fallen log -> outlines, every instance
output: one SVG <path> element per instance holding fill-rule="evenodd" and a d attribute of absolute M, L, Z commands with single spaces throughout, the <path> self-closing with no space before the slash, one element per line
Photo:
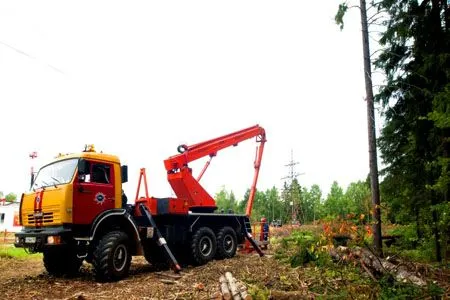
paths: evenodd
<path fill-rule="evenodd" d="M 269 299 L 278 300 L 287 300 L 304 299 L 308 294 L 302 291 L 284 291 L 272 290 L 270 293 Z"/>
<path fill-rule="evenodd" d="M 165 279 L 160 279 L 160 282 L 167 284 L 176 284 L 177 282 L 173 280 Z"/>
<path fill-rule="evenodd" d="M 210 296 L 210 300 L 222 300 L 223 298 L 222 294 L 220 293 L 222 292 L 217 292 L 219 291 L 215 292 Z"/>
<path fill-rule="evenodd" d="M 221 292 L 224 299 L 227 300 L 231 299 L 231 295 L 228 286 L 228 282 L 224 275 L 220 276 L 219 280 L 221 288 Z"/>
<path fill-rule="evenodd" d="M 236 285 L 236 279 L 232 276 L 231 272 L 226 272 L 225 274 L 225 278 L 227 279 L 231 294 L 234 300 L 240 300 L 241 298 L 239 291 Z"/>
<path fill-rule="evenodd" d="M 154 274 L 161 277 L 166 277 L 177 280 L 177 279 L 181 279 L 182 277 L 181 275 L 165 273 L 159 272 L 155 272 Z"/>
<path fill-rule="evenodd" d="M 406 267 L 401 265 L 397 266 L 390 262 L 384 259 L 379 258 L 366 249 L 361 249 L 363 262 L 367 265 L 371 266 L 377 271 L 381 273 L 389 273 L 394 274 L 397 280 L 403 282 L 410 282 L 416 285 L 421 286 L 425 286 L 426 282 L 412 273 L 408 271 Z"/>
<path fill-rule="evenodd" d="M 237 283 L 237 287 L 241 297 L 244 300 L 252 300 L 252 296 L 248 293 L 247 288 L 242 282 L 238 281 Z"/>
<path fill-rule="evenodd" d="M 369 275 L 370 277 L 374 278 L 372 272 L 368 271 L 367 268 L 374 270 L 379 273 L 384 274 L 388 273 L 393 275 L 395 279 L 401 282 L 410 282 L 416 285 L 421 286 L 425 286 L 426 282 L 414 274 L 408 271 L 406 267 L 401 265 L 396 265 L 390 262 L 385 259 L 378 257 L 368 250 L 363 248 L 357 248 L 352 250 L 350 254 L 356 258 L 360 259 L 360 263 L 361 265 Z M 337 248 L 336 251 L 330 251 L 330 255 L 333 257 L 342 257 L 342 252 L 346 252 L 349 251 L 348 248 L 342 249 Z"/>

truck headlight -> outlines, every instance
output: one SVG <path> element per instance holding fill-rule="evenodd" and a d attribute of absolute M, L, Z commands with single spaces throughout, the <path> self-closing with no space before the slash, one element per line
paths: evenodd
<path fill-rule="evenodd" d="M 61 242 L 61 237 L 59 236 L 48 236 L 47 239 L 47 243 L 50 244 L 60 244 Z"/>
<path fill-rule="evenodd" d="M 20 243 L 20 238 L 16 236 L 15 239 L 15 243 L 18 244 Z"/>

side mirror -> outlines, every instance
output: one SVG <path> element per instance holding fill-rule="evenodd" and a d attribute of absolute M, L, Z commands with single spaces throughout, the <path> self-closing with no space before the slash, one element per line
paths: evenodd
<path fill-rule="evenodd" d="M 78 175 L 85 175 L 90 173 L 89 166 L 89 162 L 84 159 L 80 158 L 78 162 Z"/>
<path fill-rule="evenodd" d="M 126 165 L 122 165 L 121 168 L 121 173 L 122 183 L 124 183 L 128 182 L 128 166 Z"/>

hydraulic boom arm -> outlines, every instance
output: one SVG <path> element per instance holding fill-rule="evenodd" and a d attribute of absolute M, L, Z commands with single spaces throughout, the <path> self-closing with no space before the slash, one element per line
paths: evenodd
<path fill-rule="evenodd" d="M 208 167 L 212 158 L 216 156 L 218 151 L 231 146 L 236 146 L 241 142 L 256 137 L 256 141 L 260 143 L 256 150 L 256 155 L 254 163 L 255 171 L 246 210 L 246 215 L 250 216 L 255 195 L 256 188 L 263 151 L 266 140 L 265 131 L 262 127 L 257 125 L 210 140 L 189 146 L 181 144 L 178 148 L 179 154 L 170 157 L 163 162 L 168 173 L 168 180 L 178 198 L 188 201 L 190 210 L 200 212 L 213 212 L 216 208 L 216 204 L 214 200 L 203 188 L 198 182 Z M 192 170 L 188 167 L 188 163 L 207 156 L 211 157 L 210 158 L 196 180 L 192 175 Z"/>

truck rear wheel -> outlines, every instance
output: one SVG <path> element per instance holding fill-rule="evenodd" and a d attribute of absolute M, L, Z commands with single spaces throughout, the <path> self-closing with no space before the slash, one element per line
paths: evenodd
<path fill-rule="evenodd" d="M 201 265 L 206 263 L 213 259 L 216 254 L 217 244 L 216 238 L 214 232 L 210 228 L 206 227 L 200 227 L 195 233 L 192 238 L 191 245 L 191 253 L 193 261 L 196 264 Z"/>
<path fill-rule="evenodd" d="M 235 230 L 232 228 L 227 226 L 220 229 L 217 235 L 217 252 L 216 257 L 220 259 L 226 258 L 230 258 L 234 256 L 236 252 L 237 248 L 237 239 Z"/>
<path fill-rule="evenodd" d="M 43 259 L 44 265 L 46 269 L 49 274 L 55 276 L 70 275 L 74 275 L 78 272 L 80 267 L 82 263 L 82 259 L 78 258 L 75 251 L 71 250 L 74 248 L 64 247 L 60 247 L 56 246 L 54 247 L 49 247 L 44 249 L 43 254 Z"/>
<path fill-rule="evenodd" d="M 104 235 L 99 242 L 97 247 L 94 252 L 93 257 L 93 263 L 96 279 L 100 281 L 112 281 L 121 279 L 127 276 L 128 274 L 131 263 L 131 256 L 129 248 L 129 240 L 127 235 L 121 231 L 113 231 Z"/>

